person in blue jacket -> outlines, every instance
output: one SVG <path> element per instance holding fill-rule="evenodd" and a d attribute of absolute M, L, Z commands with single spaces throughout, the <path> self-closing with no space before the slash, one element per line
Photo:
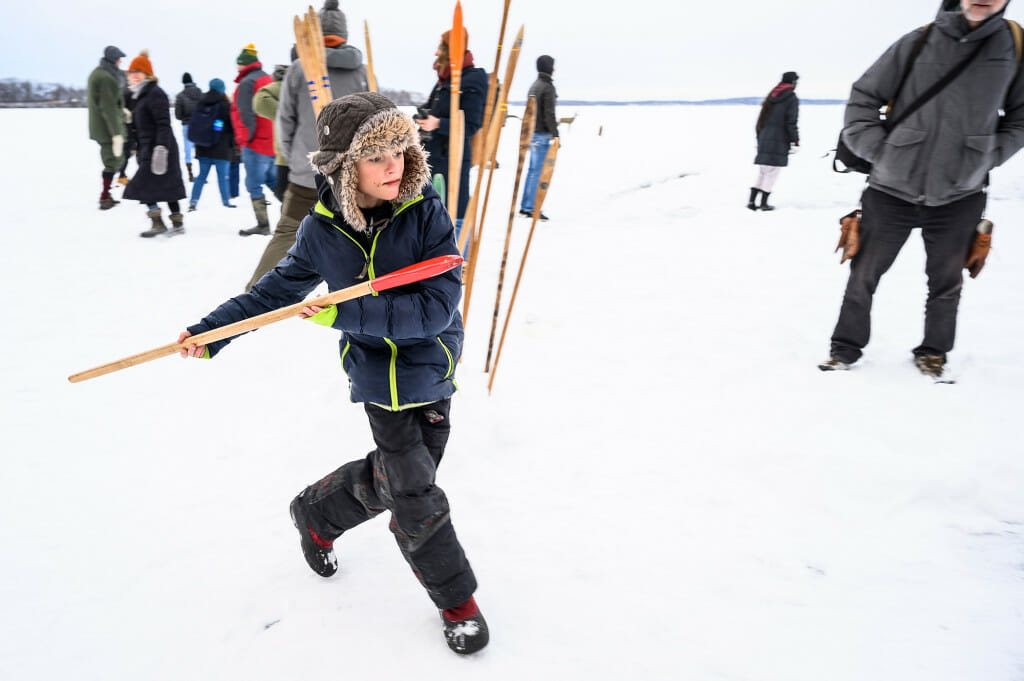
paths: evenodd
<path fill-rule="evenodd" d="M 376 446 L 366 457 L 346 464 L 303 490 L 289 505 L 306 562 L 315 573 L 327 578 L 338 570 L 332 543 L 350 529 L 387 510 L 392 512 L 390 527 L 402 553 L 440 612 L 449 648 L 464 655 L 485 647 L 490 634 L 474 598 L 477 581 L 451 524 L 448 500 L 434 478 L 450 432 L 450 397 L 455 391 L 454 372 L 461 353 L 463 329 L 458 307 L 461 291 L 461 267 L 430 279 L 323 308 L 307 306 L 300 316 L 341 331 L 341 363 L 349 378 L 352 402 L 363 402 Z M 230 299 L 178 336 L 181 344 L 190 336 L 302 301 L 323 280 L 331 290 L 342 289 L 433 257 L 457 254 L 453 223 L 433 187 L 416 125 L 385 96 L 361 91 L 329 102 L 316 121 L 319 150 L 309 155 L 316 174 L 319 201 L 303 220 L 288 254 L 247 292 Z M 214 357 L 229 340 L 184 348 L 181 356 Z"/>

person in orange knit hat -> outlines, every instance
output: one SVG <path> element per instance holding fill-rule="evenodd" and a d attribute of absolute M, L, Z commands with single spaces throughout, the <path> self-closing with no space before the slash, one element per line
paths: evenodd
<path fill-rule="evenodd" d="M 169 98 L 159 86 L 147 49 L 143 51 L 130 62 L 128 73 L 129 89 L 134 101 L 133 120 L 138 136 L 137 158 L 139 169 L 125 189 L 124 198 L 137 200 L 147 205 L 152 227 L 139 235 L 145 238 L 164 234 L 171 236 L 184 233 L 183 218 L 178 201 L 186 196 L 179 159 L 179 149 L 172 129 Z M 162 219 L 158 202 L 167 202 L 172 225 L 169 229 Z"/>

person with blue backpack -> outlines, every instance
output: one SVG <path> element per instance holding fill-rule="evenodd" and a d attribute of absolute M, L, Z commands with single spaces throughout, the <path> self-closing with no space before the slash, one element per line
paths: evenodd
<path fill-rule="evenodd" d="M 223 206 L 231 208 L 236 206 L 230 202 L 229 178 L 230 166 L 233 150 L 233 131 L 230 113 L 231 105 L 226 95 L 224 81 L 216 77 L 209 82 L 209 89 L 201 98 L 192 115 L 189 126 L 189 136 L 195 145 L 195 150 L 199 165 L 199 171 L 193 183 L 188 211 L 195 211 L 211 168 L 216 168 L 218 185 Z"/>

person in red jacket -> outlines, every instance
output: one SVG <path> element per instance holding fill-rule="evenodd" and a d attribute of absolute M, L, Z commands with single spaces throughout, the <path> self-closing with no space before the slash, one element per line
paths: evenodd
<path fill-rule="evenodd" d="M 232 124 L 237 143 L 241 151 L 242 161 L 245 171 L 245 185 L 250 197 L 258 225 L 251 228 L 240 230 L 239 235 L 246 236 L 254 234 L 270 235 L 270 230 L 266 202 L 263 191 L 264 184 L 273 192 L 276 185 L 275 152 L 273 144 L 273 121 L 256 115 L 252 105 L 255 92 L 273 81 L 271 76 L 264 72 L 255 47 L 250 42 L 241 52 L 236 60 L 238 73 L 235 81 L 238 85 L 233 96 L 231 111 Z"/>

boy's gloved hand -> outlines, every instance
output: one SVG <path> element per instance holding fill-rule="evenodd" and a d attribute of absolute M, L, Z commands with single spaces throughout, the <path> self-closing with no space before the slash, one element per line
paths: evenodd
<path fill-rule="evenodd" d="M 308 319 L 320 325 L 327 327 L 332 327 L 337 317 L 338 310 L 336 305 L 330 305 L 326 307 L 312 306 L 304 307 L 299 316 L 304 319 Z"/>

